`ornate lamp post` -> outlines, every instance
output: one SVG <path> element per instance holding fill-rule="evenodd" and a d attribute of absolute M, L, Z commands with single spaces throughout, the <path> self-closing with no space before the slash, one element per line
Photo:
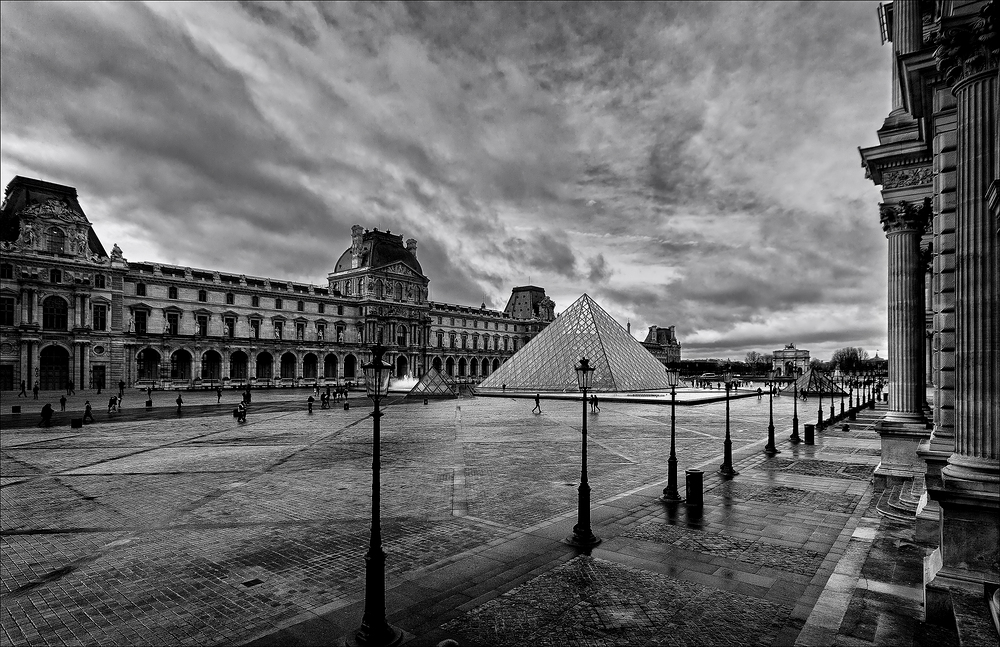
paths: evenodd
<path fill-rule="evenodd" d="M 767 373 L 768 381 L 769 409 L 768 442 L 764 449 L 765 454 L 769 456 L 773 456 L 780 452 L 775 445 L 773 414 L 773 399 L 775 371 L 772 370 Z"/>
<path fill-rule="evenodd" d="M 400 630 L 387 622 L 385 616 L 385 554 L 382 548 L 380 517 L 380 419 L 382 415 L 379 407 L 380 401 L 387 393 L 391 367 L 383 363 L 382 359 L 387 349 L 377 342 L 371 349 L 373 362 L 362 366 L 368 398 L 374 402 L 373 421 L 372 498 L 372 516 L 369 549 L 365 556 L 366 566 L 366 581 L 365 608 L 362 623 L 349 644 L 361 646 L 394 646 L 402 643 L 404 636 Z"/>
<path fill-rule="evenodd" d="M 829 421 L 832 426 L 835 416 L 835 403 L 836 391 L 831 388 L 831 401 L 830 416 Z M 830 380 L 832 388 L 836 386 L 836 381 L 835 376 Z M 828 374 L 828 378 L 830 377 Z"/>
<path fill-rule="evenodd" d="M 798 432 L 799 428 L 799 422 L 797 414 L 797 378 L 793 383 L 793 431 L 789 441 L 795 444 L 802 442 Z"/>
<path fill-rule="evenodd" d="M 679 369 L 669 368 L 666 371 L 667 381 L 671 388 L 671 414 L 670 455 L 668 461 L 668 482 L 663 494 L 660 498 L 661 501 L 669 503 L 677 503 L 683 501 L 678 492 L 677 479 L 677 460 L 675 452 L 675 425 L 676 393 L 675 388 L 679 381 Z"/>
<path fill-rule="evenodd" d="M 579 386 L 583 394 L 582 453 L 581 483 L 578 489 L 578 521 L 573 529 L 573 533 L 566 541 L 571 545 L 582 547 L 591 547 L 600 543 L 601 539 L 594 535 L 591 529 L 590 516 L 590 488 L 587 475 L 587 392 L 590 387 L 594 368 L 590 366 L 588 358 L 581 358 L 580 364 L 575 367 Z"/>
<path fill-rule="evenodd" d="M 730 384 L 732 380 L 732 374 L 731 369 L 727 366 L 723 374 L 726 392 L 725 427 L 724 454 L 724 461 L 720 467 L 719 471 L 724 477 L 731 478 L 739 473 L 732 466 L 732 444 L 730 436 L 730 409 L 729 398 Z"/>
<path fill-rule="evenodd" d="M 818 430 L 823 429 L 823 407 L 822 384 L 821 380 L 817 380 L 819 387 L 817 393 L 818 409 L 817 413 L 818 417 L 816 428 Z M 819 373 L 818 369 L 816 373 Z"/>
<path fill-rule="evenodd" d="M 853 392 L 856 379 L 855 378 L 856 373 L 853 371 L 848 372 L 848 384 L 849 388 L 848 407 L 849 409 L 853 409 L 854 406 L 853 401 Z"/>
<path fill-rule="evenodd" d="M 845 412 L 845 398 L 844 400 L 845 392 L 844 386 L 845 382 L 845 376 L 844 372 L 838 369 L 841 390 L 840 397 L 840 415 L 843 416 Z"/>

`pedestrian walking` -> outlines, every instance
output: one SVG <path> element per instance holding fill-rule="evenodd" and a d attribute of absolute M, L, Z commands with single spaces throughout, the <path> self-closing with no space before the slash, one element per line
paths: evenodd
<path fill-rule="evenodd" d="M 599 402 L 598 398 L 596 394 L 592 395 L 592 403 L 594 410 L 595 414 L 601 411 L 599 404 Z"/>
<path fill-rule="evenodd" d="M 60 398 L 60 403 L 61 409 L 59 409 L 63 412 L 65 412 L 67 399 L 66 398 L 63 394 Z"/>
<path fill-rule="evenodd" d="M 39 386 L 39 384 L 37 380 L 36 380 L 34 384 L 32 389 L 33 393 L 33 398 L 34 400 L 38 400 Z"/>
<path fill-rule="evenodd" d="M 38 426 L 50 427 L 51 422 L 51 418 L 53 413 L 53 409 L 51 404 L 47 403 L 41 408 L 41 420 Z"/>
<path fill-rule="evenodd" d="M 180 415 L 182 403 L 183 405 L 182 395 L 179 393 L 175 401 L 177 405 L 177 411 Z"/>
<path fill-rule="evenodd" d="M 502 392 L 505 393 L 506 389 L 506 385 L 504 382 L 502 385 Z"/>
<path fill-rule="evenodd" d="M 757 389 L 757 392 L 758 400 L 761 400 L 762 398 L 762 390 L 759 386 Z"/>
<path fill-rule="evenodd" d="M 152 386 L 148 384 L 146 391 L 147 396 L 147 400 L 151 400 Z"/>
<path fill-rule="evenodd" d="M 535 413 L 536 412 L 540 414 L 542 413 L 540 406 L 540 395 L 536 393 L 535 397 L 534 398 L 535 405 L 531 412 Z"/>
<path fill-rule="evenodd" d="M 237 407 L 236 416 L 238 423 L 246 423 L 247 407 L 245 402 L 241 401 Z"/>
<path fill-rule="evenodd" d="M 120 380 L 118 384 L 119 388 L 119 397 L 123 397 L 126 384 L 124 380 Z"/>
<path fill-rule="evenodd" d="M 221 403 L 222 391 L 221 386 L 218 386 L 216 390 L 217 390 L 217 403 Z"/>
<path fill-rule="evenodd" d="M 67 383 L 67 394 L 70 395 L 75 395 L 75 384 L 73 380 L 69 380 Z"/>
<path fill-rule="evenodd" d="M 85 403 L 85 409 L 84 414 L 83 421 L 85 424 L 88 420 L 91 422 L 95 422 L 92 411 L 92 406 L 88 399 Z"/>
<path fill-rule="evenodd" d="M 23 397 L 27 398 L 26 387 L 26 381 L 22 380 L 20 384 L 20 391 L 18 395 L 19 398 L 23 396 Z"/>

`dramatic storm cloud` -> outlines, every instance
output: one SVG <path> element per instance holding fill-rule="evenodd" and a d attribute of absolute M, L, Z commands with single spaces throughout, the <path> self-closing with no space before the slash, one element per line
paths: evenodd
<path fill-rule="evenodd" d="M 562 309 L 586 291 L 641 338 L 648 325 L 676 326 L 686 357 L 741 357 L 749 350 L 768 352 L 792 341 L 822 357 L 845 345 L 885 350 L 885 241 L 877 221 L 878 190 L 864 179 L 856 147 L 875 143 L 874 133 L 889 110 L 889 48 L 880 48 L 875 3 L 537 3 L 339 4 L 9 3 L 3 4 L 0 179 L 5 185 L 16 174 L 72 185 L 106 247 L 117 241 L 129 258 L 321 283 L 349 242 L 351 224 L 388 229 L 414 239 L 435 300 L 503 307 L 513 285 L 540 284 Z"/>

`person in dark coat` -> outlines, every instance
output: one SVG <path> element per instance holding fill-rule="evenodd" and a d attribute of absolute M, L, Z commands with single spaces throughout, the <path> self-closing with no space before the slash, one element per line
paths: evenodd
<path fill-rule="evenodd" d="M 533 413 L 537 411 L 537 413 L 541 414 L 542 412 L 540 406 L 540 395 L 536 393 L 536 395 L 534 399 L 535 403 L 535 405 L 533 409 L 532 410 Z"/>
<path fill-rule="evenodd" d="M 46 403 L 41 410 L 41 420 L 39 426 L 50 427 L 53 410 L 51 404 Z"/>
<path fill-rule="evenodd" d="M 92 411 L 92 406 L 88 399 L 85 403 L 85 410 L 83 420 L 85 424 L 88 420 L 91 422 L 95 422 Z"/>
<path fill-rule="evenodd" d="M 36 381 L 33 386 L 33 399 L 36 400 L 38 399 L 38 394 L 40 389 L 39 387 L 39 383 Z"/>
<path fill-rule="evenodd" d="M 60 397 L 60 401 L 61 411 L 65 412 L 66 408 L 66 404 L 67 400 L 64 394 Z"/>
<path fill-rule="evenodd" d="M 20 391 L 18 395 L 18 397 L 23 397 L 27 398 L 26 389 L 26 381 L 22 380 L 20 384 Z"/>

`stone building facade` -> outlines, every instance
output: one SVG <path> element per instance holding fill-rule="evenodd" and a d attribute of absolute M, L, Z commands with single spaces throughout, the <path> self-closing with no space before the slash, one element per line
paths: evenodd
<path fill-rule="evenodd" d="M 925 613 L 929 619 L 952 623 L 951 594 L 995 595 L 1000 579 L 1000 307 L 1000 142 L 998 134 L 1000 69 L 1000 7 L 997 2 L 897 0 L 880 8 L 884 40 L 893 44 L 892 110 L 878 131 L 879 145 L 860 150 L 865 173 L 883 191 L 878 213 L 889 248 L 889 411 L 878 430 L 882 437 L 882 460 L 875 474 L 877 487 L 897 489 L 901 505 L 912 504 L 917 539 L 936 547 L 925 563 Z M 931 402 L 926 397 L 926 382 L 933 384 Z"/>
<path fill-rule="evenodd" d="M 433 365 L 461 381 L 476 382 L 493 372 L 554 318 L 554 302 L 535 286 L 513 288 L 511 304 L 530 296 L 527 308 L 492 309 L 429 301 L 427 279 L 416 256 L 418 243 L 390 233 L 353 226 L 350 246 L 338 259 L 324 286 L 149 262 L 129 262 L 115 245 L 109 255 L 93 230 L 72 187 L 16 176 L 6 189 L 0 223 L 0 390 L 38 383 L 42 389 L 61 389 L 72 379 L 77 388 L 113 388 L 121 381 L 130 387 L 193 388 L 208 386 L 290 386 L 361 381 L 361 364 L 370 360 L 369 345 L 379 339 L 390 349 L 386 356 L 396 377 L 418 376 Z"/>
<path fill-rule="evenodd" d="M 640 343 L 657 359 L 666 367 L 674 366 L 681 361 L 681 345 L 675 335 L 675 326 L 659 327 L 654 325 L 649 327 L 646 338 Z"/>

